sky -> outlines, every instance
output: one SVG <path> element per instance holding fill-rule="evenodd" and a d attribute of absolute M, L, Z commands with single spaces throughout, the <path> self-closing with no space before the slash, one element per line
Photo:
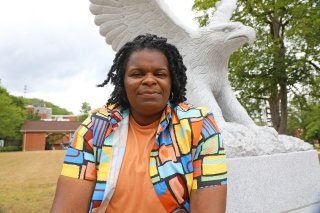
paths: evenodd
<path fill-rule="evenodd" d="M 109 85 L 102 88 L 95 87 L 105 79 L 114 57 L 114 52 L 99 33 L 99 28 L 94 23 L 94 17 L 89 10 L 90 0 L 57 0 L 53 1 L 45 0 L 17 0 L 13 1 L 0 1 L 0 85 L 6 88 L 11 95 L 42 99 L 51 102 L 76 114 L 80 114 L 82 102 L 88 102 L 92 109 L 104 106 L 113 88 Z M 192 27 L 196 26 L 191 9 L 193 0 L 164 0 L 179 19 Z"/>

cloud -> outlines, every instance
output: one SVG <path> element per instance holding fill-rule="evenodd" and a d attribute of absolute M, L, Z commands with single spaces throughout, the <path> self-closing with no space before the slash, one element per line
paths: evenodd
<path fill-rule="evenodd" d="M 83 101 L 89 102 L 93 108 L 99 107 L 105 103 L 112 90 L 112 85 L 105 88 L 96 88 L 96 84 L 100 83 L 105 79 L 114 57 L 114 53 L 109 45 L 105 43 L 104 38 L 99 35 L 99 29 L 94 23 L 94 17 L 89 11 L 90 0 L 83 1 L 75 0 L 58 0 L 54 1 L 44 0 L 19 0 L 11 1 L 0 1 L 0 75 L 1 83 L 11 94 L 20 96 L 24 95 L 29 98 L 40 98 L 58 105 L 78 114 Z M 180 0 L 170 0 L 176 8 L 179 2 L 181 7 L 188 4 L 182 4 Z M 192 0 L 188 0 L 190 8 Z M 27 89 L 24 94 L 25 85 Z"/>
<path fill-rule="evenodd" d="M 0 33 L 0 72 L 1 84 L 8 89 L 11 94 L 18 95 L 24 95 L 24 87 L 27 86 L 26 97 L 35 97 L 47 100 L 73 111 L 74 113 L 78 113 L 82 102 L 86 101 L 99 106 L 107 101 L 109 91 L 103 92 L 94 86 L 103 81 L 114 57 L 114 53 L 104 40 L 98 33 L 98 27 L 93 24 L 93 17 L 88 10 L 89 2 L 73 0 L 64 1 L 60 0 L 54 1 L 42 0 L 44 1 L 35 0 L 25 1 L 19 0 L 17 1 L 6 1 L 0 3 L 0 27 L 4 33 Z M 98 100 L 91 100 L 93 96 Z M 98 97 L 103 94 L 105 97 Z M 109 90 L 113 88 L 108 87 Z"/>

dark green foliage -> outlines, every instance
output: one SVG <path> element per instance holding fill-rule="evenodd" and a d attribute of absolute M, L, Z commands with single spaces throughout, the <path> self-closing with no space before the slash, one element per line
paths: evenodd
<path fill-rule="evenodd" d="M 319 125 L 320 120 L 311 119 L 317 111 L 319 103 L 319 82 L 320 72 L 320 7 L 319 3 L 312 0 L 297 1 L 293 0 L 265 1 L 238 0 L 238 8 L 232 19 L 253 27 L 256 31 L 257 39 L 253 46 L 245 46 L 231 56 L 230 63 L 230 73 L 229 78 L 233 87 L 237 92 L 239 99 L 251 116 L 256 120 L 261 120 L 261 108 L 266 107 L 270 107 L 273 126 L 280 133 L 286 133 L 288 120 L 294 123 L 289 123 L 289 130 L 300 127 L 305 129 L 305 133 L 304 137 L 309 139 L 316 138 L 318 134 L 315 130 Z M 201 11 L 203 14 L 198 19 L 200 25 L 206 25 L 208 18 L 212 13 L 216 0 L 196 0 L 193 7 L 195 11 Z M 302 126 L 302 120 L 305 122 L 312 122 Z"/>
<path fill-rule="evenodd" d="M 293 100 L 292 100 L 290 109 L 289 118 L 288 133 L 293 134 L 298 128 L 302 128 L 303 130 L 302 138 L 307 141 L 312 142 L 316 140 L 320 141 L 320 82 L 320 77 L 313 79 L 313 86 L 311 91 L 305 91 L 307 93 L 294 96 Z"/>
<path fill-rule="evenodd" d="M 0 152 L 8 152 L 21 151 L 22 149 L 22 147 L 20 146 L 16 147 L 18 146 L 7 146 L 3 147 L 0 147 Z"/>
<path fill-rule="evenodd" d="M 82 115 L 77 116 L 77 121 L 83 122 L 88 116 L 89 115 L 84 114 Z"/>
<path fill-rule="evenodd" d="M 83 102 L 81 108 L 80 113 L 81 111 L 81 115 L 77 117 L 77 120 L 83 122 L 88 116 L 91 109 L 91 107 L 89 103 L 87 102 Z"/>
<path fill-rule="evenodd" d="M 87 114 L 90 112 L 91 108 L 90 104 L 87 102 L 83 102 L 81 107 L 81 111 L 80 109 L 81 114 L 89 115 Z"/>
<path fill-rule="evenodd" d="M 41 118 L 38 113 L 39 112 L 32 113 L 34 112 L 26 112 L 26 120 L 33 121 L 41 120 Z"/>
<path fill-rule="evenodd" d="M 28 99 L 26 98 L 13 96 L 8 93 L 6 89 L 0 86 L 0 139 L 5 139 L 6 143 L 12 144 L 14 141 L 18 141 L 20 145 L 22 140 L 22 139 L 20 130 L 23 124 L 27 120 L 40 120 L 38 113 L 26 112 L 25 107 L 27 105 L 31 105 L 35 103 L 40 104 L 45 104 L 46 107 L 51 107 L 53 110 L 53 114 L 70 114 L 72 113 L 55 105 L 49 102 L 39 99 Z"/>
<path fill-rule="evenodd" d="M 19 132 L 21 126 L 25 119 L 23 110 L 18 106 L 16 106 L 12 98 L 9 94 L 4 88 L 0 86 L 0 139 L 16 138 L 16 135 L 20 133 Z"/>
<path fill-rule="evenodd" d="M 58 142 L 56 141 L 60 141 L 65 135 L 66 134 L 58 133 L 54 133 L 49 135 L 48 136 L 46 140 L 49 144 L 54 144 Z"/>
<path fill-rule="evenodd" d="M 213 11 L 214 13 L 216 3 L 220 0 L 195 0 L 192 9 L 195 11 L 199 13 L 201 13 L 201 15 L 197 16 L 196 19 L 201 27 L 207 25 L 210 17 L 210 14 L 211 16 Z"/>

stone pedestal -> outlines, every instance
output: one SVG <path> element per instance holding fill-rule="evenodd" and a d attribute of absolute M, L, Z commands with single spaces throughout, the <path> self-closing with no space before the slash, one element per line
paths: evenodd
<path fill-rule="evenodd" d="M 278 154 L 227 159 L 228 169 L 228 188 L 227 213 L 267 213 L 290 212 L 302 212 L 311 213 L 320 212 L 320 169 L 318 156 L 315 150 Z"/>

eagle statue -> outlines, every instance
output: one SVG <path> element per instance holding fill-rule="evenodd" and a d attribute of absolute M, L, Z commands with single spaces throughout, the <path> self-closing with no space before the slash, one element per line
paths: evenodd
<path fill-rule="evenodd" d="M 105 39 L 107 44 L 111 45 L 113 50 L 117 51 L 127 42 L 139 35 L 149 33 L 168 38 L 169 42 L 177 46 L 184 60 L 187 70 L 187 96 L 188 102 L 198 105 L 205 106 L 211 110 L 214 114 L 215 118 L 222 128 L 222 134 L 225 138 L 226 144 L 227 156 L 231 157 L 247 155 L 251 155 L 270 154 L 274 152 L 292 151 L 294 148 L 288 145 L 293 139 L 295 142 L 295 146 L 302 150 L 309 149 L 302 141 L 298 141 L 294 139 L 282 138 L 281 140 L 288 143 L 279 143 L 280 138 L 274 129 L 267 127 L 258 127 L 249 116 L 247 112 L 237 99 L 230 85 L 228 78 L 228 62 L 231 54 L 246 43 L 252 43 L 255 39 L 255 32 L 253 28 L 243 25 L 242 23 L 229 21 L 236 7 L 236 0 L 222 0 L 217 3 L 215 12 L 211 21 L 207 26 L 196 30 L 189 27 L 178 19 L 165 3 L 163 0 L 90 0 L 91 3 L 90 8 L 91 13 L 95 15 L 95 24 L 99 26 L 100 33 Z"/>

